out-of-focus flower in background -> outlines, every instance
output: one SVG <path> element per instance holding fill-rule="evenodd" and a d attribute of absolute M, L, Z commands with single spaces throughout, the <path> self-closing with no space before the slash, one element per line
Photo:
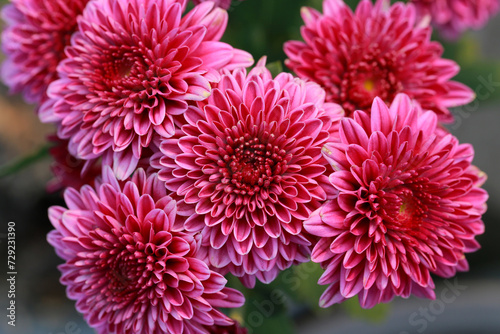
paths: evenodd
<path fill-rule="evenodd" d="M 415 6 L 417 10 L 417 14 L 422 18 L 428 15 L 432 23 L 443 36 L 449 39 L 456 39 L 462 35 L 466 30 L 472 29 L 477 30 L 485 26 L 491 17 L 497 14 L 500 8 L 500 0 L 410 0 Z"/>
<path fill-rule="evenodd" d="M 54 176 L 52 180 L 47 183 L 47 192 L 55 192 L 63 190 L 68 187 L 79 189 L 84 185 L 93 185 L 96 178 L 101 175 L 101 168 L 98 159 L 86 160 L 77 159 L 68 152 L 68 141 L 59 139 L 56 134 L 48 137 L 48 141 L 53 145 L 50 149 L 49 152 L 53 160 L 51 166 L 51 170 Z"/>
<path fill-rule="evenodd" d="M 82 12 L 89 0 L 12 0 L 10 4 L 3 7 L 2 12 L 2 17 L 6 23 L 6 27 L 2 33 L 2 48 L 6 58 L 2 65 L 1 73 L 3 81 L 10 89 L 12 93 L 21 93 L 26 101 L 30 103 L 42 103 L 46 98 L 46 91 L 49 84 L 57 78 L 57 73 L 56 69 L 60 61 L 65 58 L 64 48 L 69 45 L 71 36 L 77 29 L 77 18 Z"/>
<path fill-rule="evenodd" d="M 213 326 L 207 327 L 207 330 L 212 334 L 248 334 L 248 330 L 240 325 L 239 323 L 235 321 L 235 323 L 231 326 Z"/>
<path fill-rule="evenodd" d="M 327 92 L 327 101 L 340 104 L 350 117 L 355 110 L 364 110 L 368 112 L 374 98 L 378 97 L 388 103 L 399 93 L 405 93 L 420 104 L 423 109 L 434 110 L 441 122 L 450 122 L 454 119 L 448 108 L 467 104 L 473 100 L 474 94 L 470 88 L 458 82 L 449 80 L 459 72 L 459 67 L 454 61 L 441 58 L 444 49 L 439 43 L 431 40 L 431 28 L 417 20 L 414 5 L 406 5 L 400 2 L 390 7 L 387 0 L 379 0 L 374 4 L 369 0 L 362 0 L 354 13 L 342 0 L 324 0 L 323 5 L 323 14 L 311 8 L 303 7 L 302 16 L 305 23 L 301 30 L 304 41 L 290 41 L 285 43 L 284 50 L 288 57 L 285 64 L 299 76 L 319 83 Z"/>

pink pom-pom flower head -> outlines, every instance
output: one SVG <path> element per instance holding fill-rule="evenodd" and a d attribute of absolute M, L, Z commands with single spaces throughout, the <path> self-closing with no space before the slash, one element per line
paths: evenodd
<path fill-rule="evenodd" d="M 303 222 L 327 197 L 325 187 L 331 188 L 325 175 L 328 165 L 321 153 L 321 148 L 334 133 L 342 112 L 339 106 L 323 102 L 325 93 L 317 84 L 305 82 L 286 73 L 281 73 L 274 79 L 266 68 L 264 59 L 247 75 L 245 70 L 226 72 L 208 99 L 189 108 L 185 115 L 186 123 L 172 138 L 163 140 L 160 148 L 161 154 L 153 157 L 153 166 L 159 169 L 159 177 L 166 182 L 166 186 L 184 201 L 183 211 L 190 216 L 185 223 L 186 230 L 201 231 L 204 236 L 202 246 L 207 253 L 209 263 L 224 273 L 229 272 L 241 278 L 246 286 L 253 286 L 256 278 L 264 282 L 271 282 L 280 272 L 293 264 L 308 261 L 310 241 L 302 228 Z"/>
<path fill-rule="evenodd" d="M 301 30 L 304 41 L 290 41 L 285 43 L 284 50 L 288 57 L 285 64 L 299 76 L 318 83 L 327 91 L 327 101 L 339 103 L 350 117 L 355 110 L 369 110 L 374 97 L 378 96 L 387 103 L 391 102 L 398 93 L 405 93 L 415 100 L 425 109 L 434 111 L 441 122 L 451 122 L 453 118 L 448 108 L 469 103 L 474 97 L 473 91 L 465 85 L 449 80 L 458 73 L 460 67 L 453 61 L 441 58 L 444 49 L 439 43 L 430 41 L 431 29 L 427 26 L 417 22 L 415 8 L 410 4 L 397 3 L 390 7 L 387 0 L 378 0 L 374 6 L 370 0 L 362 0 L 354 13 L 342 0 L 324 0 L 323 5 L 323 14 L 311 8 L 303 8 L 302 14 L 305 24 Z"/>
<path fill-rule="evenodd" d="M 500 0 L 411 0 L 417 10 L 417 14 L 421 17 L 429 16 L 433 24 L 440 33 L 445 37 L 449 39 L 455 39 L 461 36 L 462 33 L 469 29 L 481 29 L 488 21 L 491 17 L 497 14 L 500 8 Z"/>
<path fill-rule="evenodd" d="M 2 65 L 2 78 L 4 83 L 9 86 L 12 93 L 21 93 L 26 101 L 30 103 L 42 103 L 46 98 L 46 90 L 50 83 L 57 79 L 57 73 L 56 68 L 61 60 L 65 58 L 64 49 L 69 44 L 71 35 L 77 30 L 77 18 L 82 12 L 89 0 L 13 0 L 2 9 L 2 16 L 7 25 L 2 34 L 2 48 L 7 58 Z"/>
<path fill-rule="evenodd" d="M 430 111 L 423 112 L 412 104 L 408 96 L 399 94 L 389 109 L 379 97 L 374 100 L 370 115 L 362 111 L 354 112 L 354 119 L 344 118 L 340 127 L 340 141 L 326 144 L 323 151 L 335 170 L 329 177 L 331 183 L 338 192 L 338 197 L 327 202 L 305 222 L 305 230 L 321 238 L 312 251 L 312 260 L 321 264 L 325 271 L 318 283 L 329 286 L 320 299 L 320 305 L 326 307 L 357 295 L 362 307 L 369 308 L 381 302 L 388 302 L 395 296 L 407 297 L 413 294 L 421 297 L 434 298 L 434 285 L 430 273 L 449 278 L 459 271 L 465 271 L 469 267 L 464 255 L 480 248 L 475 237 L 485 231 L 481 216 L 486 210 L 487 193 L 480 188 L 486 177 L 470 163 L 474 154 L 471 145 L 460 144 L 454 136 L 437 129 L 437 116 Z"/>
<path fill-rule="evenodd" d="M 58 255 L 66 261 L 59 268 L 62 273 L 61 282 L 66 285 L 68 297 L 77 301 L 76 306 L 91 327 L 103 334 L 122 334 L 129 333 L 158 334 L 162 333 L 185 334 L 210 333 L 206 328 L 213 326 L 232 326 L 233 321 L 215 308 L 229 308 L 242 306 L 244 299 L 238 291 L 225 287 L 226 281 L 222 275 L 211 270 L 199 256 L 201 236 L 174 228 L 175 219 L 185 219 L 178 216 L 176 202 L 168 196 L 163 182 L 159 181 L 156 174 L 147 175 L 142 169 L 137 170 L 130 180 L 118 182 L 109 166 L 95 189 L 86 185 L 79 192 L 69 187 L 64 194 L 67 208 L 56 206 L 49 209 L 49 218 L 56 229 L 48 234 L 48 242 L 54 246 Z"/>
<path fill-rule="evenodd" d="M 159 144 L 159 137 L 168 137 L 174 134 L 174 117 L 185 112 L 189 101 L 204 100 L 210 93 L 211 83 L 220 80 L 219 69 L 226 67 L 249 66 L 253 61 L 248 53 L 234 49 L 228 44 L 219 41 L 226 27 L 227 13 L 210 2 L 204 3 L 182 16 L 186 1 L 162 0 L 103 0 L 90 2 L 78 22 L 80 30 L 73 35 L 71 46 L 66 49 L 67 57 L 58 68 L 60 78 L 51 84 L 48 91 L 49 99 L 40 109 L 40 115 L 43 121 L 57 123 L 59 137 L 69 140 L 69 152 L 79 159 L 88 160 L 102 157 L 110 162 L 117 177 L 122 180 L 129 176 L 137 166 L 145 148 Z"/>

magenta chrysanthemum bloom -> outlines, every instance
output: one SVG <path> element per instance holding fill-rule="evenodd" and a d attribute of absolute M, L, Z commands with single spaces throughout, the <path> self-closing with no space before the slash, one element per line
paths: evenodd
<path fill-rule="evenodd" d="M 417 14 L 421 17 L 429 15 L 433 24 L 440 32 L 445 37 L 451 39 L 456 39 L 465 31 L 469 29 L 480 29 L 486 24 L 491 17 L 498 13 L 500 6 L 500 0 L 411 0 L 417 10 Z"/>
<path fill-rule="evenodd" d="M 206 326 L 232 325 L 233 321 L 215 308 L 222 307 L 240 307 L 244 301 L 243 296 L 238 291 L 225 287 L 226 281 L 223 276 L 209 269 L 208 265 L 198 257 L 201 236 L 174 229 L 174 221 L 178 219 L 176 202 L 167 195 L 163 182 L 159 181 L 156 174 L 146 175 L 142 169 L 138 170 L 129 181 L 119 183 L 110 168 L 106 168 L 101 183 L 95 189 L 85 185 L 79 192 L 69 187 L 64 195 L 68 208 L 50 207 L 49 218 L 56 229 L 48 234 L 48 242 L 54 246 L 58 255 L 67 261 L 59 267 L 62 273 L 61 282 L 66 285 L 68 297 L 77 301 L 76 306 L 88 323 L 100 333 L 142 333 L 146 334 L 175 333 L 208 333 Z"/>
<path fill-rule="evenodd" d="M 303 8 L 302 14 L 305 24 L 301 31 L 305 42 L 291 41 L 285 43 L 284 50 L 288 57 L 285 64 L 301 77 L 315 81 L 325 88 L 328 101 L 341 104 L 349 117 L 356 110 L 368 111 L 374 98 L 378 96 L 389 104 L 398 93 L 405 93 L 415 100 L 426 110 L 433 110 L 442 122 L 451 122 L 453 118 L 448 108 L 466 104 L 473 100 L 474 92 L 464 85 L 449 79 L 458 73 L 460 67 L 453 61 L 441 58 L 444 49 L 439 43 L 430 41 L 431 29 L 416 22 L 415 6 L 397 3 L 390 8 L 387 0 L 382 0 L 373 5 L 370 0 L 362 0 L 354 13 L 342 0 L 325 0 L 323 4 L 324 15 L 311 8 Z"/>
<path fill-rule="evenodd" d="M 207 253 L 208 261 L 223 273 L 230 272 L 242 279 L 245 285 L 253 287 L 256 278 L 264 282 L 271 282 L 280 271 L 294 264 L 308 260 L 310 241 L 302 229 L 303 221 L 327 198 L 325 187 L 331 187 L 325 174 L 328 164 L 321 154 L 321 149 L 335 129 L 342 112 L 339 106 L 323 103 L 325 93 L 317 84 L 305 82 L 283 72 L 273 79 L 263 60 L 247 75 L 244 69 L 227 72 L 207 100 L 189 108 L 185 115 L 187 124 L 177 131 L 175 136 L 162 142 L 160 159 L 153 158 L 152 165 L 160 169 L 160 179 L 166 181 L 166 187 L 181 197 L 186 205 L 183 210 L 189 217 L 184 225 L 188 231 L 202 231 L 203 238 L 202 247 Z"/>
<path fill-rule="evenodd" d="M 76 157 L 85 160 L 105 156 L 111 161 L 116 175 L 121 179 L 128 177 L 135 169 L 144 149 L 158 142 L 160 137 L 171 137 L 174 133 L 174 116 L 185 112 L 189 101 L 204 100 L 210 93 L 210 83 L 219 80 L 219 69 L 250 65 L 253 60 L 248 53 L 234 49 L 228 44 L 219 42 L 227 23 L 227 13 L 210 2 L 199 5 L 182 17 L 186 1 L 176 0 L 102 0 L 89 3 L 79 21 L 79 31 L 73 35 L 71 46 L 66 49 L 67 57 L 58 68 L 60 78 L 50 85 L 48 93 L 50 99 L 41 106 L 40 115 L 43 121 L 59 123 L 58 134 L 62 139 L 69 139 L 69 152 Z"/>
<path fill-rule="evenodd" d="M 229 9 L 230 5 L 231 7 L 232 0 L 192 0 L 195 5 L 196 3 L 196 5 L 206 1 L 213 1 L 215 4 L 217 6 L 224 9 Z M 242 0 L 237 0 L 240 1 L 244 1 Z"/>
<path fill-rule="evenodd" d="M 459 271 L 469 269 L 464 254 L 478 249 L 479 245 L 474 238 L 485 231 L 481 216 L 486 210 L 487 193 L 480 188 L 486 177 L 470 163 L 474 154 L 471 145 L 459 143 L 454 136 L 436 130 L 437 116 L 430 111 L 422 112 L 412 106 L 409 97 L 401 93 L 389 109 L 379 97 L 373 103 L 370 115 L 361 111 L 356 112 L 353 119 L 346 118 L 341 121 L 339 142 L 326 144 L 323 152 L 336 171 L 330 175 L 330 182 L 338 192 L 338 197 L 328 202 L 312 214 L 310 219 L 305 222 L 305 230 L 321 238 L 312 251 L 312 260 L 321 264 L 326 270 L 318 283 L 329 286 L 320 299 L 320 305 L 326 307 L 357 295 L 362 307 L 369 308 L 380 302 L 386 302 L 397 296 L 407 297 L 413 294 L 420 297 L 435 298 L 433 281 L 430 273 L 449 278 Z"/>
<path fill-rule="evenodd" d="M 2 15 L 7 25 L 2 34 L 2 49 L 7 57 L 2 66 L 2 77 L 5 84 L 10 87 L 11 93 L 21 93 L 26 101 L 32 103 L 39 103 L 45 99 L 48 85 L 57 78 L 56 68 L 60 61 L 65 58 L 64 49 L 69 43 L 70 37 L 77 28 L 77 18 L 82 12 L 88 0 L 11 0 L 11 4 L 6 5 L 2 11 Z"/>

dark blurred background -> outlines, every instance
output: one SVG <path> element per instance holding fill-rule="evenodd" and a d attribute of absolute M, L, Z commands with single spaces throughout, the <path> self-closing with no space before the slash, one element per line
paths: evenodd
<path fill-rule="evenodd" d="M 457 121 L 449 128 L 461 141 L 473 144 L 476 152 L 474 163 L 490 176 L 484 187 L 490 194 L 489 209 L 484 218 L 486 233 L 478 237 L 483 249 L 467 256 L 471 270 L 447 281 L 435 277 L 437 301 L 414 298 L 408 300 L 398 299 L 389 304 L 378 306 L 371 310 L 362 310 L 355 299 L 325 310 L 318 307 L 318 299 L 324 289 L 316 284 L 321 272 L 315 264 L 305 264 L 284 272 L 270 285 L 259 284 L 255 290 L 244 290 L 248 301 L 242 309 L 234 310 L 229 314 L 250 328 L 250 333 L 395 333 L 399 334 L 420 333 L 435 334 L 500 333 L 500 227 L 498 223 L 500 215 L 500 175 L 496 173 L 500 162 L 499 146 L 500 106 L 500 44 L 497 39 L 500 28 L 500 16 L 496 16 L 482 31 L 466 33 L 458 42 L 445 43 L 445 57 L 456 60 L 462 68 L 457 80 L 482 93 L 473 104 L 454 111 Z M 0 333 L 45 334 L 82 334 L 93 333 L 74 309 L 74 302 L 66 298 L 64 288 L 58 281 L 60 276 L 56 266 L 61 262 L 45 239 L 51 226 L 47 218 L 47 208 L 52 205 L 63 205 L 60 195 L 46 193 L 46 182 L 51 178 L 49 157 L 43 153 L 47 135 L 53 131 L 51 126 L 40 124 L 31 106 L 25 104 L 19 96 L 10 96 L 3 84 L 0 88 L 0 166 L 12 165 L 27 158 L 32 161 L 26 167 L 0 179 L 0 311 Z M 306 5 L 320 9 L 321 0 L 298 1 L 294 0 L 247 0 L 242 2 L 235 1 L 229 11 L 229 25 L 224 39 L 234 46 L 251 52 L 256 60 L 266 54 L 274 69 L 278 70 L 285 57 L 281 47 L 286 40 L 300 39 L 299 27 L 302 23 L 299 8 Z M 16 223 L 16 328 L 7 325 L 7 224 L 10 220 Z M 238 283 L 231 279 L 231 284 L 240 288 Z M 353 5 L 359 1 L 347 1 Z"/>

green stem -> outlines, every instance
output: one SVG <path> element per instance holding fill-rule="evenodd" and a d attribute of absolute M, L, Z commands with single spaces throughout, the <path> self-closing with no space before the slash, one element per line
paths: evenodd
<path fill-rule="evenodd" d="M 41 160 L 49 155 L 49 150 L 52 145 L 48 144 L 43 146 L 37 151 L 32 154 L 22 157 L 19 159 L 10 163 L 0 166 L 0 178 L 2 178 L 14 174 L 19 171 L 28 167 L 38 161 Z"/>

